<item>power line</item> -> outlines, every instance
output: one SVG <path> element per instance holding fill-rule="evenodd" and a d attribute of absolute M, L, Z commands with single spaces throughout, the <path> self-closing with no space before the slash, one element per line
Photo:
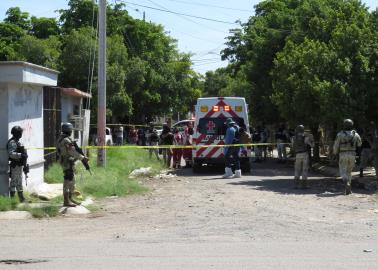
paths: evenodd
<path fill-rule="evenodd" d="M 215 5 L 201 3 L 199 2 L 191 2 L 179 0 L 167 0 L 170 1 L 180 3 L 191 5 L 195 5 L 200 6 L 210 7 L 222 9 L 238 11 L 245 12 L 253 12 L 250 10 L 242 9 L 227 7 Z"/>
<path fill-rule="evenodd" d="M 174 14 L 177 16 L 185 20 L 198 25 L 214 31 L 219 32 L 223 34 L 227 33 L 223 31 L 217 29 L 204 24 L 198 22 L 193 20 L 190 18 L 177 14 Z M 158 7 L 163 9 L 167 11 L 171 11 L 168 8 L 151 0 L 145 0 L 147 1 Z"/>
<path fill-rule="evenodd" d="M 123 1 L 128 4 L 142 7 L 146 8 L 160 11 L 174 14 L 182 16 L 184 16 L 198 19 L 210 21 L 220 23 L 234 25 L 238 25 L 238 23 L 214 19 L 199 16 L 183 13 L 177 12 L 166 9 L 155 8 L 150 6 L 143 5 L 137 4 L 131 2 Z"/>

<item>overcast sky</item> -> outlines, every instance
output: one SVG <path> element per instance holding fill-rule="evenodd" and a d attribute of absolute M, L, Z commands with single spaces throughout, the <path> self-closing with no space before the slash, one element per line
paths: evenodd
<path fill-rule="evenodd" d="M 253 0 L 144 0 L 125 0 L 127 8 L 132 16 L 136 18 L 143 18 L 143 12 L 145 12 L 146 20 L 164 25 L 167 33 L 178 40 L 178 46 L 181 52 L 193 52 L 194 69 L 199 72 L 204 73 L 209 70 L 214 70 L 219 67 L 227 65 L 227 63 L 221 61 L 219 53 L 224 47 L 225 37 L 229 35 L 229 30 L 237 25 L 232 23 L 238 20 L 247 21 L 248 17 L 253 14 L 253 6 L 261 1 Z M 68 0 L 0 0 L 0 21 L 4 18 L 6 10 L 10 7 L 18 6 L 24 11 L 28 12 L 32 15 L 40 17 L 58 17 L 56 10 L 67 8 Z M 175 12 L 188 14 L 215 20 L 223 22 L 217 22 L 187 17 L 181 15 L 164 12 L 160 10 L 167 10 Z M 378 0 L 364 0 L 363 2 L 372 10 L 378 7 Z M 120 0 L 108 0 L 108 3 L 122 2 Z M 136 4 L 145 6 L 145 7 L 134 5 Z M 161 9 L 155 10 L 151 8 Z"/>

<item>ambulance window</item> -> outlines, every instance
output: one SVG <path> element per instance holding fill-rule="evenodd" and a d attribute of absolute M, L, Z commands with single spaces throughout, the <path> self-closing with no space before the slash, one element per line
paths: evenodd
<path fill-rule="evenodd" d="M 213 135 L 225 135 L 226 133 L 227 128 L 225 124 L 224 124 L 226 120 L 225 118 L 203 118 L 199 120 L 198 128 L 198 132 L 202 134 Z M 244 119 L 242 118 L 233 118 L 233 119 L 239 126 L 243 126 L 244 124 Z"/>

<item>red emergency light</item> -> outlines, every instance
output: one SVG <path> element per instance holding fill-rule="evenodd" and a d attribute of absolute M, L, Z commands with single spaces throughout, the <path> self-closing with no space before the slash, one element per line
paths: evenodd
<path fill-rule="evenodd" d="M 214 112 L 218 112 L 219 110 L 219 106 L 213 106 L 213 110 Z"/>
<path fill-rule="evenodd" d="M 228 112 L 229 110 L 230 112 L 230 106 L 226 105 L 224 107 L 224 111 Z"/>

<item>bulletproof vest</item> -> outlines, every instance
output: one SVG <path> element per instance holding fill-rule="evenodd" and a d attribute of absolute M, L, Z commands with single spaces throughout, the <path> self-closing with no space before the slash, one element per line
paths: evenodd
<path fill-rule="evenodd" d="M 69 136 L 67 135 L 60 135 L 58 139 L 57 146 L 56 145 L 57 155 L 57 160 L 61 163 L 63 163 L 64 159 L 64 154 L 62 152 L 62 143 L 65 138 L 69 138 Z"/>
<path fill-rule="evenodd" d="M 305 143 L 305 136 L 301 135 L 296 135 L 294 138 L 294 147 L 295 153 L 300 153 L 307 152 L 307 145 Z"/>
<path fill-rule="evenodd" d="M 17 146 L 16 152 L 18 153 L 22 153 L 21 148 L 22 145 L 21 144 L 18 140 L 15 140 L 12 136 L 12 138 L 8 140 L 6 147 L 7 151 L 9 148 L 9 144 L 11 141 L 15 141 L 15 142 Z M 23 164 L 23 163 L 22 159 L 12 159 L 10 156 L 8 159 L 10 162 L 12 167 L 13 166 L 22 166 Z"/>
<path fill-rule="evenodd" d="M 352 131 L 349 135 L 346 131 L 342 132 L 342 135 L 340 139 L 340 152 L 353 151 L 357 150 L 356 149 L 355 140 L 355 131 Z"/>

